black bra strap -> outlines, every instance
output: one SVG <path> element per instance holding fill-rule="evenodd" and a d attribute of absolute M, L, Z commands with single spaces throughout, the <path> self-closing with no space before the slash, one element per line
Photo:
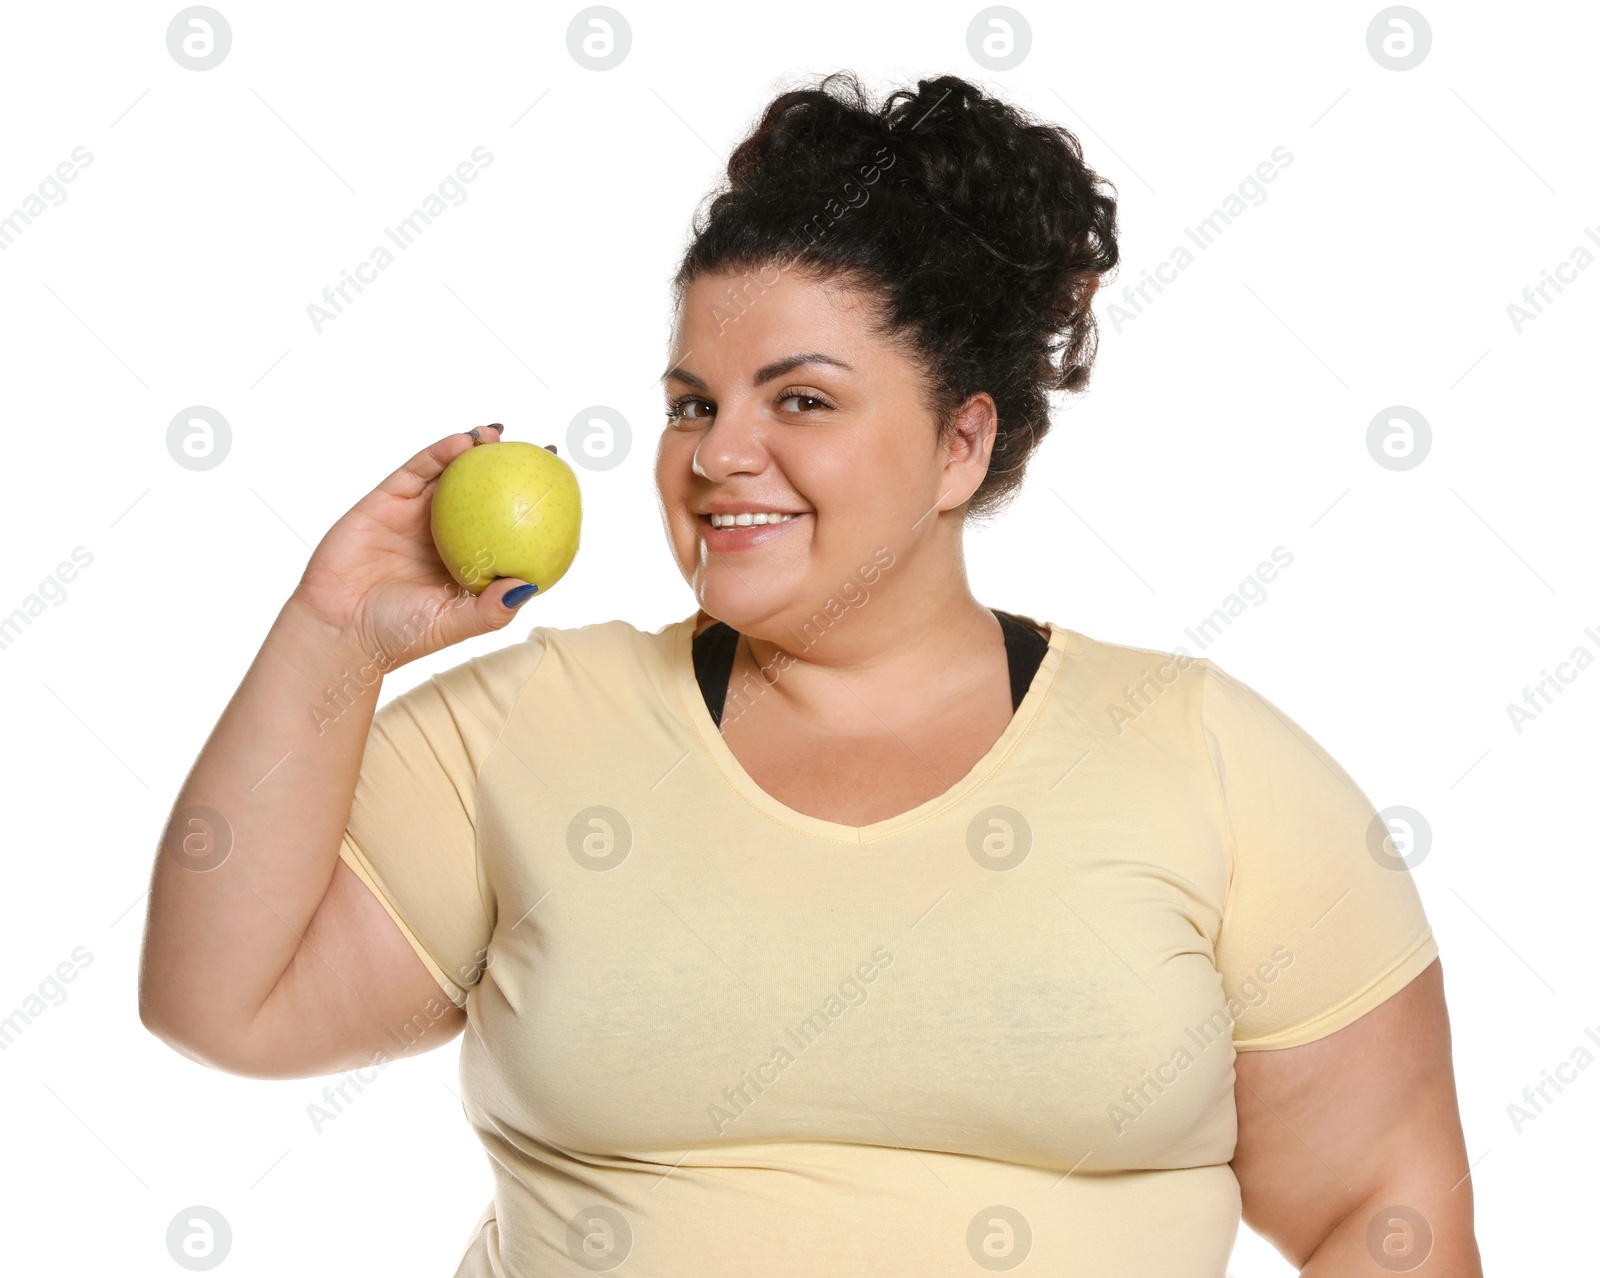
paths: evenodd
<path fill-rule="evenodd" d="M 719 726 L 735 657 L 739 633 L 722 621 L 715 621 L 693 638 L 692 655 L 696 678 L 713 721 Z M 1001 624 L 1005 638 L 1014 712 L 1022 703 L 1050 643 L 1028 622 L 1013 614 L 992 609 Z"/>
<path fill-rule="evenodd" d="M 1005 637 L 1014 711 L 1019 707 L 1049 646 L 1049 642 L 1030 625 L 1011 614 L 991 609 L 1000 621 Z"/>
<path fill-rule="evenodd" d="M 694 637 L 692 647 L 693 661 L 696 677 L 713 720 L 719 727 L 739 637 L 739 633 L 721 621 L 713 621 L 711 625 Z"/>

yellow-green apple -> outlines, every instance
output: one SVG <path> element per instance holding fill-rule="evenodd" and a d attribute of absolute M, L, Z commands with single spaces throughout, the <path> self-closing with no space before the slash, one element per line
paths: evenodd
<path fill-rule="evenodd" d="M 520 441 L 480 442 L 455 458 L 440 475 L 431 501 L 431 530 L 436 549 L 454 581 L 477 596 L 497 577 L 514 577 L 536 585 L 541 596 L 566 573 L 578 552 L 581 516 L 580 492 L 573 468 L 547 448 Z"/>

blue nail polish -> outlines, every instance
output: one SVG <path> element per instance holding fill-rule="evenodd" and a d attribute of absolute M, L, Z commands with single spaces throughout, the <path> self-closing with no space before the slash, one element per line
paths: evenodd
<path fill-rule="evenodd" d="M 539 589 L 538 585 L 530 583 L 512 589 L 503 596 L 502 603 L 508 608 L 514 609 L 533 596 Z"/>

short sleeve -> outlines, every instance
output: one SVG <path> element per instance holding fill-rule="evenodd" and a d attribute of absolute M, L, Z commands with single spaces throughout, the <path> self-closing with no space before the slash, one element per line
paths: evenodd
<path fill-rule="evenodd" d="M 1368 797 L 1320 745 L 1260 694 L 1203 658 L 1202 716 L 1206 744 L 1221 792 L 1228 828 L 1230 878 L 1216 949 L 1216 962 L 1234 1021 L 1234 1047 L 1240 1051 L 1284 1048 L 1311 1042 L 1348 1025 L 1402 989 L 1439 955 L 1411 872 L 1383 840 L 1388 831 Z"/>
<path fill-rule="evenodd" d="M 438 673 L 379 707 L 371 725 L 339 856 L 376 896 L 438 984 L 457 1006 L 466 1007 L 468 989 L 481 975 L 495 913 L 481 878 L 477 850 L 477 777 L 482 764 L 494 748 L 524 687 L 537 669 L 545 651 L 546 631 L 539 627 L 528 638 Z"/>

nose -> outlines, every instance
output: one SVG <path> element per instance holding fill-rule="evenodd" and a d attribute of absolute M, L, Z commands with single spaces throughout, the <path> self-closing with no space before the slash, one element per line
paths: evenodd
<path fill-rule="evenodd" d="M 698 443 L 692 461 L 692 469 L 696 475 L 714 483 L 724 482 L 734 475 L 759 473 L 768 463 L 759 427 L 744 413 L 719 406 L 716 416 Z"/>

